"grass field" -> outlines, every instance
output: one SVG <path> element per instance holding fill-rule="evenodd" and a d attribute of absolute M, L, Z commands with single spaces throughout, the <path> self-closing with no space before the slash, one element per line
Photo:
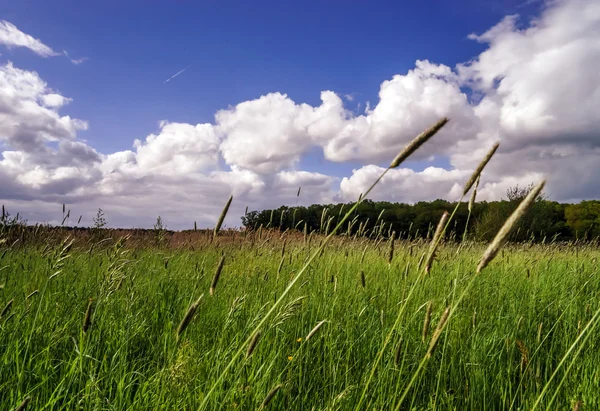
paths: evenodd
<path fill-rule="evenodd" d="M 582 409 L 600 409 L 600 338 L 596 327 L 599 307 L 598 249 L 591 244 L 509 245 L 477 276 L 475 270 L 486 245 L 443 243 L 428 276 L 420 268 L 428 243 L 396 241 L 390 264 L 390 242 L 333 237 L 262 326 L 250 349 L 247 342 L 263 318 L 324 238 L 312 235 L 309 243 L 300 236 L 264 230 L 214 241 L 200 240 L 193 248 L 129 247 L 126 241 L 104 241 L 92 247 L 87 243 L 3 247 L 0 263 L 0 409 L 13 409 L 29 397 L 28 409 L 221 409 L 258 409 L 273 388 L 278 389 L 265 408 L 291 410 L 400 409 L 479 410 L 532 409 L 538 398 L 537 409 L 572 409 L 582 400 Z M 456 303 L 463 296 L 429 358 L 426 354 L 445 308 Z M 194 316 L 178 337 L 178 328 L 189 307 L 201 297 Z M 225 263 L 215 286 L 213 276 L 222 257 Z M 309 340 L 305 337 L 323 320 Z"/>
<path fill-rule="evenodd" d="M 233 198 L 229 199 L 213 230 L 180 243 L 158 228 L 153 239 L 132 242 L 113 231 L 95 229 L 69 240 L 66 229 L 0 225 L 0 409 L 41 409 L 124 410 L 178 409 L 384 410 L 471 410 L 600 409 L 599 335 L 596 327 L 600 319 L 597 243 L 566 243 L 503 245 L 545 185 L 543 180 L 528 193 L 489 245 L 443 240 L 462 236 L 446 232 L 455 213 L 443 215 L 431 241 L 394 241 L 394 233 L 386 234 L 383 223 L 368 233 L 361 229 L 352 237 L 353 213 L 360 201 L 336 222 L 323 214 L 320 231 L 303 234 L 270 230 L 218 233 Z M 364 198 L 389 169 L 397 167 L 449 120 L 443 118 L 403 149 L 365 194 Z M 465 185 L 460 203 L 473 186 L 470 211 L 480 174 L 499 146 L 495 144 Z M 3 207 L 2 221 L 8 221 Z"/>

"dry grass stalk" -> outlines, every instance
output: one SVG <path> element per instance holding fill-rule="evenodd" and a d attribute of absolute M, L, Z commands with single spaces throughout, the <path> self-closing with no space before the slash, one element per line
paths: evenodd
<path fill-rule="evenodd" d="M 25 410 L 27 406 L 31 400 L 30 396 L 23 399 L 23 400 L 19 406 L 15 408 L 15 411 L 21 411 Z"/>
<path fill-rule="evenodd" d="M 543 180 L 529 192 L 529 194 L 522 201 L 517 208 L 506 221 L 484 253 L 477 268 L 476 273 L 479 274 L 493 259 L 508 239 L 509 235 L 516 226 L 516 224 L 532 205 L 542 190 L 545 184 L 545 180 Z"/>
<path fill-rule="evenodd" d="M 10 299 L 3 309 L 0 314 L 0 318 L 2 318 L 11 310 L 14 299 Z"/>
<path fill-rule="evenodd" d="M 83 324 L 82 326 L 82 330 L 85 334 L 87 332 L 91 324 L 91 317 L 93 310 L 93 300 L 94 299 L 90 298 L 88 304 L 84 318 Z"/>
<path fill-rule="evenodd" d="M 25 300 L 27 300 L 32 297 L 38 294 L 39 290 L 37 289 L 35 290 L 28 295 L 26 296 Z"/>
<path fill-rule="evenodd" d="M 191 304 L 179 325 L 177 331 L 177 339 L 179 340 L 180 337 L 191 322 L 198 307 L 202 299 L 204 294 L 203 294 L 192 304 Z"/>
<path fill-rule="evenodd" d="M 222 256 L 218 264 L 213 277 L 210 287 L 209 292 L 211 296 L 213 296 L 218 282 L 224 265 L 225 260 L 225 256 Z"/>
<path fill-rule="evenodd" d="M 429 274 L 435 255 L 438 246 L 445 228 L 449 215 L 448 211 L 444 211 L 436 228 L 433 239 L 431 243 L 427 260 L 425 267 L 425 273 Z"/>
<path fill-rule="evenodd" d="M 466 195 L 471 188 L 479 178 L 479 176 L 498 148 L 499 146 L 499 142 L 496 142 L 493 146 L 488 152 L 485 157 L 480 163 L 475 170 L 465 185 L 463 192 L 463 196 Z"/>
<path fill-rule="evenodd" d="M 213 235 L 215 239 L 218 233 L 227 214 L 229 208 L 231 204 L 233 197 L 233 195 L 231 195 L 225 205 L 214 228 Z"/>
<path fill-rule="evenodd" d="M 246 359 L 250 357 L 254 351 L 259 341 L 261 334 L 260 330 L 254 334 L 254 335 L 247 349 L 246 355 Z"/>
<path fill-rule="evenodd" d="M 269 392 L 263 401 L 259 409 L 263 409 L 268 406 L 268 405 L 277 393 L 283 386 L 282 384 L 278 384 Z"/>
<path fill-rule="evenodd" d="M 449 317 L 450 311 L 450 305 L 444 311 L 432 336 L 426 355 L 429 359 L 433 354 L 434 352 L 445 325 Z"/>
<path fill-rule="evenodd" d="M 422 338 L 423 342 L 425 342 L 427 338 L 429 333 L 429 329 L 432 311 L 433 305 L 431 300 L 427 304 L 426 314 L 425 315 L 422 333 Z"/>
<path fill-rule="evenodd" d="M 305 341 L 307 341 L 316 334 L 316 332 L 328 321 L 326 320 L 322 320 L 311 330 L 305 339 Z"/>
<path fill-rule="evenodd" d="M 416 137 L 408 144 L 404 148 L 394 159 L 390 164 L 389 168 L 395 168 L 397 167 L 412 154 L 423 144 L 439 131 L 449 120 L 448 118 L 442 118 L 430 128 L 420 134 Z"/>
<path fill-rule="evenodd" d="M 583 405 L 583 401 L 581 400 L 577 400 L 574 405 L 572 409 L 572 411 L 579 411 L 581 410 Z"/>
<path fill-rule="evenodd" d="M 542 332 L 543 322 L 540 322 L 538 327 L 537 338 L 537 344 L 540 344 Z"/>

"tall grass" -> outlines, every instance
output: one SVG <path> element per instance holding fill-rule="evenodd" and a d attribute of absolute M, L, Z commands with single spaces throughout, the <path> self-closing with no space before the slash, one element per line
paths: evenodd
<path fill-rule="evenodd" d="M 45 292 L 26 297 L 46 283 L 52 258 L 27 247 L 10 249 L 2 259 L 0 306 L 14 299 L 10 312 L 0 319 L 0 409 L 13 409 L 29 396 L 29 408 L 198 409 L 206 393 L 286 285 L 290 275 L 302 267 L 309 251 L 301 236 L 287 239 L 286 250 L 292 257 L 278 280 L 274 273 L 278 267 L 282 241 L 266 231 L 274 239 L 259 250 L 241 246 L 248 238 L 219 247 L 206 243 L 201 252 L 174 250 L 139 250 L 132 253 L 123 286 L 104 300 L 98 300 L 111 256 L 100 250 L 90 255 L 83 249 L 72 249 L 60 275 L 49 281 Z M 417 377 L 402 406 L 420 409 L 529 409 L 539 400 L 537 408 L 568 409 L 580 399 L 585 410 L 600 407 L 597 386 L 597 315 L 600 286 L 596 263 L 597 249 L 586 245 L 507 245 L 471 287 L 440 336 L 437 328 L 447 308 L 468 284 L 485 246 L 471 244 L 456 255 L 458 245 L 446 242 L 438 247 L 436 263 L 406 304 L 406 318 L 396 331 L 365 397 L 365 409 L 394 409 L 423 357 L 430 351 L 429 365 Z M 417 269 L 420 255 L 428 250 L 429 245 L 397 241 L 394 258 L 389 266 L 387 243 L 376 247 L 374 241 L 353 240 L 334 239 L 275 314 L 263 327 L 250 356 L 242 356 L 207 403 L 209 409 L 256 409 L 274 387 L 282 384 L 267 406 L 276 409 L 350 409 L 358 403 L 364 381 L 409 289 L 423 271 Z M 229 261 L 213 298 L 202 300 L 178 341 L 176 329 L 187 311 L 210 286 L 213 270 L 220 260 L 224 251 Z M 81 330 L 91 295 L 94 300 L 91 322 L 85 334 Z M 428 301 L 432 306 L 428 336 L 423 344 L 423 324 Z M 517 340 L 529 349 L 528 365 L 523 367 Z M 356 276 L 359 267 L 369 279 L 364 289 Z M 308 334 L 325 320 L 307 341 Z M 436 350 L 429 349 L 436 338 Z"/>
<path fill-rule="evenodd" d="M 263 409 L 310 410 L 369 409 L 537 409 L 600 408 L 597 361 L 600 283 L 597 266 L 598 250 L 588 243 L 506 245 L 506 239 L 543 187 L 540 183 L 515 211 L 490 245 L 451 241 L 444 235 L 457 209 L 443 214 L 430 242 L 395 239 L 395 234 L 380 224 L 375 238 L 362 236 L 364 229 L 350 237 L 354 210 L 391 168 L 397 167 L 447 123 L 444 118 L 408 144 L 357 202 L 336 220 L 323 211 L 319 233 L 281 233 L 270 226 L 240 235 L 224 236 L 220 229 L 233 199 L 228 200 L 213 230 L 201 241 L 174 249 L 163 244 L 129 247 L 129 237 L 91 238 L 89 244 L 51 236 L 42 241 L 0 241 L 0 379 L 0 409 Z M 474 185 L 499 146 L 494 145 L 466 183 L 460 202 Z M 347 235 L 336 236 L 347 223 Z"/>

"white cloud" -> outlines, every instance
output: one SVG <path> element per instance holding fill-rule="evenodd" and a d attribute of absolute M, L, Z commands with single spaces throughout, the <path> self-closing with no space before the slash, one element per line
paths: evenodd
<path fill-rule="evenodd" d="M 57 53 L 51 48 L 32 36 L 21 31 L 13 24 L 4 20 L 0 20 L 0 44 L 2 44 L 9 48 L 18 47 L 22 47 L 27 48 L 42 57 L 50 57 L 59 55 L 61 53 Z"/>
<path fill-rule="evenodd" d="M 46 94 L 41 97 L 44 106 L 51 108 L 59 108 L 71 102 L 72 100 L 61 95 L 54 93 Z"/>
<path fill-rule="evenodd" d="M 600 70 L 600 3 L 592 0 L 566 0 L 549 3 L 543 13 L 528 25 L 517 16 L 509 16 L 485 33 L 468 36 L 488 47 L 469 62 L 453 68 L 424 60 L 416 62 L 415 68 L 381 83 L 378 102 L 360 114 L 345 107 L 343 97 L 331 91 L 321 91 L 321 103 L 317 106 L 296 102 L 283 93 L 271 93 L 216 112 L 214 123 L 196 124 L 160 122 L 157 132 L 134 142 L 131 150 L 102 155 L 77 138 L 78 131 L 88 127 L 85 122 L 59 113 L 71 100 L 50 89 L 35 72 L 18 69 L 10 63 L 0 67 L 0 141 L 3 151 L 0 163 L 0 199 L 31 213 L 37 218 L 53 208 L 47 204 L 72 203 L 73 215 L 85 211 L 88 224 L 97 206 L 104 208 L 114 225 L 150 226 L 159 213 L 171 228 L 190 227 L 195 219 L 201 225 L 213 225 L 226 198 L 233 193 L 235 199 L 227 224 L 236 226 L 246 204 L 251 209 L 303 204 L 356 200 L 384 169 L 374 164 L 388 163 L 409 140 L 442 116 L 450 116 L 451 122 L 418 152 L 415 158 L 425 161 L 447 158 L 453 169 L 431 166 L 419 171 L 403 168 L 391 170 L 369 197 L 374 199 L 410 202 L 439 198 L 458 200 L 465 180 L 496 139 L 502 146 L 484 172 L 477 197 L 490 200 L 504 196 L 506 189 L 517 184 L 524 185 L 547 176 L 549 195 L 560 201 L 599 196 L 600 150 Z M 365 164 L 343 179 L 299 169 L 306 154 L 318 149 L 329 162 L 357 161 Z M 299 200 L 296 196 L 299 185 L 303 188 Z"/>
<path fill-rule="evenodd" d="M 455 201 L 459 199 L 462 191 L 462 185 L 469 178 L 470 170 L 447 170 L 436 167 L 428 167 L 420 172 L 405 168 L 391 169 L 368 196 L 377 200 L 384 198 L 390 201 L 407 202 L 429 201 L 441 198 Z M 340 185 L 340 196 L 345 201 L 356 201 L 360 195 L 365 193 L 372 184 L 385 169 L 371 164 L 354 171 L 350 177 L 343 178 Z"/>
<path fill-rule="evenodd" d="M 83 58 L 74 59 L 70 59 L 71 63 L 76 64 L 74 65 L 79 65 L 90 59 L 87 57 L 81 57 Z"/>

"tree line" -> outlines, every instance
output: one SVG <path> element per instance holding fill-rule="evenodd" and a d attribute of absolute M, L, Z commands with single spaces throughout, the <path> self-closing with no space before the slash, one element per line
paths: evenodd
<path fill-rule="evenodd" d="M 467 239 L 481 241 L 491 241 L 505 221 L 531 189 L 531 185 L 524 187 L 515 186 L 507 191 L 505 200 L 488 202 L 473 202 L 470 208 L 468 202 L 459 203 L 440 200 L 410 204 L 381 201 L 363 200 L 355 211 L 340 229 L 339 234 L 375 237 L 379 235 L 407 239 L 428 238 L 432 235 L 444 211 L 452 212 L 456 209 L 453 220 L 446 234 L 448 238 L 458 240 Z M 540 242 L 549 241 L 590 240 L 600 238 L 600 201 L 595 200 L 583 201 L 577 204 L 566 204 L 548 200 L 546 195 L 542 193 L 529 211 L 521 220 L 517 228 L 512 232 L 511 241 L 519 242 L 528 241 Z M 262 228 L 277 228 L 282 231 L 289 230 L 329 233 L 354 203 L 289 207 L 283 206 L 276 209 L 246 212 L 241 221 L 245 228 L 251 230 Z"/>

